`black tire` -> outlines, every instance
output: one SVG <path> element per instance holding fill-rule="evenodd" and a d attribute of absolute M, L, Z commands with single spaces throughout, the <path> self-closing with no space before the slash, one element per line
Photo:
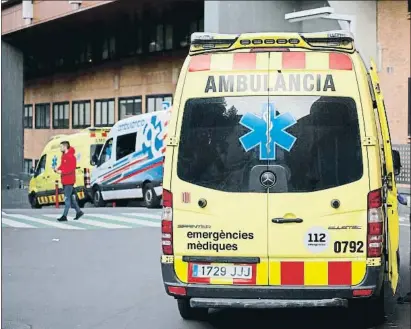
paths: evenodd
<path fill-rule="evenodd" d="M 32 209 L 40 209 L 43 207 L 38 203 L 37 198 L 35 193 L 31 193 L 29 196 L 29 202 L 31 206 Z"/>
<path fill-rule="evenodd" d="M 352 318 L 353 323 L 358 324 L 359 319 L 363 321 L 362 325 L 366 326 L 367 328 L 371 326 L 377 326 L 383 324 L 385 321 L 385 302 L 384 283 L 381 288 L 380 295 L 371 298 L 361 299 L 355 299 L 350 302 L 350 311 Z"/>
<path fill-rule="evenodd" d="M 143 194 L 144 202 L 147 208 L 155 208 L 159 207 L 160 203 L 160 199 L 156 194 L 154 189 L 151 183 L 148 183 L 144 185 L 143 190 Z"/>
<path fill-rule="evenodd" d="M 207 319 L 208 313 L 208 309 L 206 308 L 191 308 L 189 299 L 177 299 L 177 303 L 179 312 L 181 317 L 186 320 L 188 320 L 203 321 Z"/>
<path fill-rule="evenodd" d="M 105 207 L 106 205 L 106 203 L 103 198 L 101 192 L 100 188 L 97 186 L 96 185 L 93 189 L 93 203 L 94 207 Z"/>

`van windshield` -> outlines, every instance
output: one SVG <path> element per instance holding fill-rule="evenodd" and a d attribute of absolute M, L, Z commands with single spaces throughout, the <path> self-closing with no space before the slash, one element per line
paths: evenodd
<path fill-rule="evenodd" d="M 254 190 L 256 177 L 252 174 L 254 169 L 260 166 L 281 168 L 285 173 L 286 188 L 281 192 L 311 192 L 339 186 L 359 180 L 363 174 L 362 154 L 357 111 L 354 100 L 346 97 L 288 96 L 242 96 L 240 97 L 222 97 L 189 99 L 185 105 L 179 147 L 177 170 L 178 177 L 184 181 L 208 188 L 228 192 L 264 192 Z"/>
<path fill-rule="evenodd" d="M 90 147 L 90 159 L 92 159 L 93 155 L 96 155 L 98 157 L 104 144 L 92 144 Z"/>

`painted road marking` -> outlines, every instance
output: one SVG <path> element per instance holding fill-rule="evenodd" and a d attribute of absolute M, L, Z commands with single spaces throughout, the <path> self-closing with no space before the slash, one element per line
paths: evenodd
<path fill-rule="evenodd" d="M 160 215 L 156 215 L 144 213 L 122 213 L 122 215 L 139 217 L 146 218 L 158 219 L 159 221 L 161 218 L 161 213 Z"/>
<path fill-rule="evenodd" d="M 82 217 L 82 218 L 77 221 L 79 222 L 74 222 L 73 217 L 68 217 L 68 220 L 72 221 L 75 223 L 83 223 L 88 225 L 106 228 L 115 229 L 120 229 L 129 228 L 131 227 L 116 224 L 108 223 L 103 222 L 95 220 L 89 220 Z M 43 216 L 54 218 L 54 215 L 45 215 Z"/>
<path fill-rule="evenodd" d="M 101 214 L 87 214 L 88 217 L 93 217 L 105 219 L 122 222 L 133 224 L 136 224 L 145 226 L 156 227 L 160 227 L 160 223 L 156 223 L 144 220 L 130 218 L 122 216 L 118 216 Z M 145 216 L 143 217 L 147 217 L 149 216 Z M 82 220 L 81 218 L 80 221 Z"/>
<path fill-rule="evenodd" d="M 16 221 L 2 217 L 2 221 L 1 219 L 2 224 L 4 224 L 8 226 L 20 228 L 35 228 L 37 227 L 28 224 Z"/>
<path fill-rule="evenodd" d="M 52 226 L 63 229 L 76 229 L 80 230 L 84 228 L 82 228 L 78 227 L 57 222 L 53 222 L 48 220 L 41 219 L 25 215 L 17 214 L 8 214 L 7 216 L 18 219 L 23 219 L 25 220 L 34 222 L 45 225 Z M 48 215 L 53 217 L 55 219 L 55 215 Z"/>

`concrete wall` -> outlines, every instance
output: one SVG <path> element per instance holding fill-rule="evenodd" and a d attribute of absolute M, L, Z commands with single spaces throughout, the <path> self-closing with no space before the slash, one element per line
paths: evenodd
<path fill-rule="evenodd" d="M 264 1 L 226 1 L 205 1 L 205 26 L 204 30 L 207 32 L 230 33 L 261 32 L 313 32 L 346 29 L 348 29 L 348 25 L 344 22 L 339 23 L 338 21 L 325 19 L 315 19 L 292 23 L 287 22 L 284 18 L 285 14 L 295 11 L 311 9 L 327 6 L 334 7 L 335 14 L 352 15 L 356 16 L 356 44 L 366 62 L 369 62 L 370 57 L 376 58 L 377 54 L 377 9 L 376 1 Z"/>
<path fill-rule="evenodd" d="M 264 32 L 297 32 L 301 30 L 302 23 L 289 23 L 283 18 L 286 13 L 294 11 L 298 6 L 296 1 L 224 1 L 205 1 L 204 20 L 204 31 L 208 32 L 229 33 Z"/>
<path fill-rule="evenodd" d="M 23 170 L 23 154 L 24 150 L 23 137 L 23 56 L 21 52 L 2 40 L 1 44 L 2 54 L 1 58 L 2 72 L 2 81 L 1 88 L 2 92 L 1 109 L 2 113 L 1 134 L 1 145 L 3 152 L 1 159 L 2 169 L 2 188 L 8 184 L 12 187 L 15 183 L 14 178 L 19 178 Z"/>

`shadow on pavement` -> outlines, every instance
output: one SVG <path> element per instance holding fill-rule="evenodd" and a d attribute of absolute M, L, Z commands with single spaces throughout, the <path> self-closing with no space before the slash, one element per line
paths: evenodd
<path fill-rule="evenodd" d="M 228 310 L 220 311 L 210 314 L 209 324 L 216 329 L 226 329 L 230 328 L 241 329 L 332 329 L 343 329 L 366 328 L 364 325 L 352 320 L 349 314 L 348 310 L 331 308 L 329 309 L 294 309 L 272 310 L 266 310 L 262 311 L 258 310 Z"/>

